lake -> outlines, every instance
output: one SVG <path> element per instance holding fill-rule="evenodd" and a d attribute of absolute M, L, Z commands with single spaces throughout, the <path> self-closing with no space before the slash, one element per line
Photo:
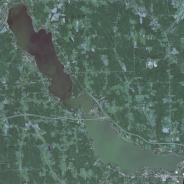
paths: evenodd
<path fill-rule="evenodd" d="M 82 109 L 86 119 L 94 119 L 95 117 L 88 113 L 92 108 L 92 104 L 91 100 L 89 96 L 85 94 L 75 98 L 71 97 L 71 93 L 73 84 L 71 79 L 69 75 L 64 72 L 64 67 L 59 61 L 56 55 L 53 43 L 52 42 L 52 33 L 48 33 L 43 29 L 39 30 L 37 34 L 33 29 L 31 17 L 27 13 L 27 8 L 23 5 L 17 5 L 9 10 L 9 16 L 7 22 L 9 25 L 9 27 L 17 38 L 17 45 L 21 47 L 21 49 L 26 51 L 30 54 L 34 56 L 38 68 L 41 73 L 51 78 L 53 83 L 49 87 L 49 91 L 55 96 L 60 98 L 64 106 L 69 108 L 76 109 L 80 108 Z M 96 154 L 100 156 L 103 163 L 107 164 L 111 162 L 119 165 L 122 171 L 127 174 L 131 174 L 139 169 L 139 167 L 143 167 L 162 168 L 168 171 L 171 171 L 175 169 L 178 162 L 182 161 L 184 159 L 174 156 L 170 155 L 166 156 L 158 156 L 149 151 L 144 150 L 139 147 L 120 139 L 116 137 L 111 127 L 109 122 L 106 120 L 102 121 L 94 120 L 86 120 L 85 123 L 88 130 L 89 134 L 94 140 L 94 147 Z"/>

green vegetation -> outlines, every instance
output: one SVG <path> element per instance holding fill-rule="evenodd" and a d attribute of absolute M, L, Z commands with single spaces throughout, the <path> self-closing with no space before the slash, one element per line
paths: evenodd
<path fill-rule="evenodd" d="M 183 111 L 184 85 L 183 44 L 183 5 L 181 1 L 171 0 L 161 2 L 157 1 L 132 1 L 107 0 L 91 1 L 69 0 L 53 1 L 47 0 L 34 2 L 30 0 L 24 2 L 32 19 L 34 31 L 38 31 L 43 28 L 48 32 L 52 32 L 52 39 L 59 61 L 65 66 L 65 70 L 70 76 L 74 84 L 72 96 L 77 97 L 83 90 L 93 97 L 93 108 L 95 117 L 108 117 L 116 134 L 121 138 L 129 140 L 143 148 L 149 150 L 159 155 L 167 155 L 174 154 L 183 157 L 184 131 L 183 123 L 184 119 Z M 150 168 L 140 168 L 134 176 L 123 175 L 118 166 L 112 163 L 105 165 L 96 154 L 84 120 L 84 115 L 63 106 L 59 99 L 49 92 L 48 87 L 51 83 L 51 79 L 41 74 L 36 65 L 34 58 L 16 45 L 16 38 L 10 30 L 7 23 L 8 11 L 11 7 L 23 1 L 1 2 L 0 49 L 1 56 L 0 79 L 0 125 L 1 171 L 0 183 L 77 183 L 120 183 L 138 183 L 142 182 L 157 183 L 164 181 L 165 174 L 167 174 L 166 181 L 173 183 L 182 179 L 176 176 L 183 174 L 183 164 L 178 165 L 178 175 L 174 173 L 170 175 L 164 170 L 154 170 Z M 146 169 L 148 178 L 136 176 L 145 176 Z"/>

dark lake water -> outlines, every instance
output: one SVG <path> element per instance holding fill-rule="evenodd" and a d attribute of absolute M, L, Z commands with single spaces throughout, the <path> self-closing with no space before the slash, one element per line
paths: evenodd
<path fill-rule="evenodd" d="M 71 93 L 73 85 L 72 81 L 69 75 L 64 72 L 64 67 L 57 58 L 52 40 L 52 33 L 48 33 L 43 29 L 39 30 L 38 33 L 34 31 L 31 18 L 27 13 L 27 9 L 25 5 L 20 4 L 11 8 L 9 11 L 9 16 L 7 22 L 9 25 L 9 27 L 17 38 L 17 45 L 23 50 L 34 56 L 38 68 L 41 73 L 51 78 L 53 83 L 49 87 L 49 91 L 54 95 L 60 98 L 64 106 L 69 108 L 76 109 L 80 107 L 83 111 L 85 115 L 86 119 L 93 119 L 96 118 L 88 113 L 92 107 L 92 103 L 90 98 L 86 95 L 82 95 L 75 98 L 71 97 Z M 111 162 L 119 165 L 122 171 L 128 174 L 135 172 L 139 167 L 143 167 L 147 166 L 155 168 L 162 168 L 168 171 L 174 170 L 178 162 L 182 161 L 184 159 L 174 156 L 170 155 L 166 156 L 159 156 L 155 155 L 150 151 L 146 151 L 137 146 L 120 139 L 116 137 L 111 127 L 109 122 L 107 120 L 101 121 L 95 120 L 86 120 L 85 124 L 91 137 L 94 139 L 94 145 L 95 151 L 101 158 L 102 162 L 107 163 Z"/>

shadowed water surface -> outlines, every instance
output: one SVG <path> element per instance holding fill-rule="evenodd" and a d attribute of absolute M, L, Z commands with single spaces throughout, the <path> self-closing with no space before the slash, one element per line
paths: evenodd
<path fill-rule="evenodd" d="M 80 107 L 83 111 L 87 119 L 91 119 L 96 118 L 88 113 L 92 107 L 91 100 L 88 95 L 82 95 L 78 97 L 74 98 L 70 97 L 73 84 L 71 79 L 69 75 L 64 72 L 64 67 L 59 61 L 56 55 L 53 43 L 52 42 L 52 35 L 50 32 L 48 33 L 43 29 L 39 30 L 37 34 L 33 29 L 31 17 L 27 13 L 27 9 L 25 5 L 20 4 L 11 8 L 9 11 L 9 16 L 7 22 L 9 25 L 9 27 L 17 38 L 17 45 L 21 47 L 21 49 L 26 51 L 30 54 L 34 56 L 39 70 L 42 74 L 46 75 L 52 79 L 52 83 L 49 87 L 49 91 L 54 95 L 60 98 L 64 105 L 68 107 L 73 109 L 77 109 Z M 129 174 L 135 172 L 139 167 L 143 167 L 147 166 L 155 168 L 162 168 L 169 171 L 175 169 L 177 163 L 183 159 L 173 156 L 157 156 L 150 152 L 152 151 L 145 151 L 138 147 L 124 141 L 116 137 L 113 131 L 110 126 L 110 123 L 106 120 L 100 122 L 96 120 L 89 120 L 85 122 L 90 135 L 94 140 L 94 146 L 96 154 L 100 155 L 102 162 L 107 163 L 112 162 L 120 166 L 122 171 Z"/>
<path fill-rule="evenodd" d="M 52 80 L 52 84 L 53 85 L 49 86 L 49 91 L 56 96 L 60 98 L 64 105 L 66 105 L 66 101 L 67 101 L 71 94 L 72 86 L 72 82 L 69 75 L 64 72 L 64 67 L 59 61 L 56 55 L 54 46 L 52 42 L 52 35 L 50 32 L 48 33 L 43 29 L 39 30 L 38 33 L 35 32 L 32 25 L 32 21 L 30 17 L 27 13 L 27 9 L 25 5 L 19 5 L 15 6 L 9 10 L 9 16 L 7 22 L 9 25 L 9 27 L 13 32 L 17 39 L 17 45 L 21 47 L 21 49 L 26 51 L 30 54 L 34 56 L 39 70 L 42 74 L 49 76 Z"/>

